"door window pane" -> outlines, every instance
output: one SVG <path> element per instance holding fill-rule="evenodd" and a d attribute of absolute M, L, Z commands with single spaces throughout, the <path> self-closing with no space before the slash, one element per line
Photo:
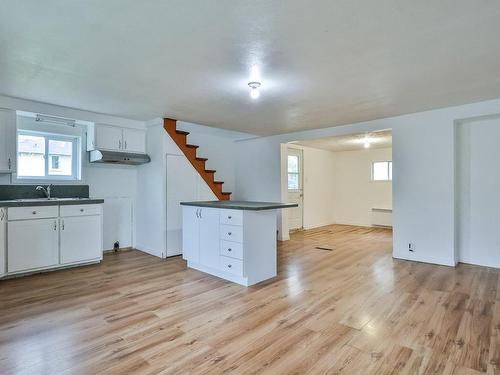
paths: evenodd
<path fill-rule="evenodd" d="M 298 173 L 299 171 L 299 157 L 295 155 L 288 155 L 288 172 L 294 173 Z"/>
<path fill-rule="evenodd" d="M 299 188 L 299 174 L 297 173 L 289 173 L 288 176 L 288 189 L 291 190 L 298 190 Z"/>
<path fill-rule="evenodd" d="M 51 161 L 49 165 L 49 175 L 62 176 L 72 176 L 72 159 L 73 143 L 69 141 L 49 140 L 49 160 Z"/>
<path fill-rule="evenodd" d="M 18 176 L 23 177 L 29 176 L 32 177 L 43 177 L 45 174 L 45 138 L 43 137 L 27 135 L 19 135 L 18 140 Z"/>

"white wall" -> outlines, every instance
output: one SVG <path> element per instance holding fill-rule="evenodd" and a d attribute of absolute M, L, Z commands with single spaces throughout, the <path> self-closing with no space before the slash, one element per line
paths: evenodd
<path fill-rule="evenodd" d="M 366 149 L 353 151 L 333 152 L 333 168 L 334 180 L 332 194 L 333 198 L 332 209 L 333 214 L 332 222 L 340 224 L 345 224 L 365 226 L 372 226 L 372 208 L 381 208 L 392 209 L 392 182 L 388 181 L 371 181 L 371 166 L 373 161 L 388 161 L 392 160 L 392 148 L 386 148 L 384 149 Z"/>
<path fill-rule="evenodd" d="M 454 125 L 456 120 L 491 115 L 500 114 L 500 99 L 383 119 L 341 126 L 240 141 L 236 174 L 236 189 L 239 198 L 258 200 L 281 200 L 287 197 L 282 195 L 280 167 L 280 144 L 298 140 L 317 139 L 322 137 L 389 129 L 393 130 L 393 212 L 394 230 L 393 256 L 398 258 L 452 265 L 456 264 L 455 245 Z M 407 249 L 409 241 L 415 244 L 415 252 L 411 253 Z M 280 216 L 278 226 L 281 233 L 283 224 Z"/>
<path fill-rule="evenodd" d="M 457 199 L 458 203 L 456 216 L 457 220 L 457 242 L 458 258 L 460 262 L 483 265 L 500 268 L 500 232 L 498 228 L 500 221 L 500 201 L 498 197 L 500 190 L 500 148 L 497 143 L 500 138 L 500 117 L 486 120 L 468 121 L 457 124 L 457 170 Z"/>
<path fill-rule="evenodd" d="M 137 167 L 108 165 L 96 165 L 88 163 L 88 156 L 85 152 L 82 167 L 82 175 L 83 179 L 80 183 L 89 185 L 90 195 L 105 199 L 103 210 L 104 222 L 104 249 L 112 249 L 114 241 L 119 241 L 122 247 L 134 245 L 134 214 L 137 189 Z M 64 117 L 85 121 L 102 123 L 138 129 L 145 129 L 143 122 L 79 110 L 32 101 L 0 96 L 0 108 L 4 108 Z M 0 184 L 11 184 L 11 175 L 0 175 Z M 82 146 L 85 150 L 85 141 Z"/>

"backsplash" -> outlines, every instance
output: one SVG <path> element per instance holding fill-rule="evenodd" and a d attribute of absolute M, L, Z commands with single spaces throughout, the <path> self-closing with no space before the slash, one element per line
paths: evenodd
<path fill-rule="evenodd" d="M 0 185 L 0 200 L 24 199 L 37 198 L 41 198 L 45 197 L 44 192 L 35 190 L 38 185 L 26 185 Z M 53 185 L 51 195 L 52 197 L 65 198 L 89 198 L 89 185 Z M 41 185 L 46 187 L 46 184 Z"/>

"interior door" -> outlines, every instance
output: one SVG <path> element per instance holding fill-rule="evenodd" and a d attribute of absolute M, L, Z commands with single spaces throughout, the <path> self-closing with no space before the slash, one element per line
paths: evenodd
<path fill-rule="evenodd" d="M 8 223 L 8 244 L 7 248 L 8 254 L 8 272 L 12 272 L 35 269 L 45 267 L 56 265 L 59 263 L 59 257 L 58 230 L 57 219 L 40 219 L 36 220 L 30 220 L 12 221 Z"/>
<path fill-rule="evenodd" d="M 212 268 L 219 268 L 219 250 L 220 246 L 219 225 L 220 218 L 219 217 L 219 210 L 211 208 L 200 208 L 199 218 L 200 226 L 199 244 L 200 248 L 200 263 Z"/>
<path fill-rule="evenodd" d="M 167 174 L 166 185 L 167 208 L 166 216 L 167 234 L 167 256 L 174 256 L 182 253 L 182 234 L 183 224 L 182 207 L 179 202 L 186 201 L 193 201 L 197 200 L 197 179 L 198 175 L 196 171 L 192 166 L 184 155 L 179 155 L 167 154 Z"/>
<path fill-rule="evenodd" d="M 79 217 L 65 217 L 60 219 L 60 248 L 61 264 L 65 264 L 89 260 L 100 259 L 102 255 L 101 226 L 101 220 L 100 216 L 83 216 Z"/>
<path fill-rule="evenodd" d="M 285 210 L 288 214 L 289 228 L 290 230 L 301 229 L 303 226 L 303 155 L 302 150 L 293 148 L 288 148 L 287 162 L 288 202 L 298 204 L 298 207 L 292 208 Z"/>
<path fill-rule="evenodd" d="M 131 129 L 123 129 L 123 149 L 128 152 L 137 153 L 146 153 L 146 135 L 144 131 Z"/>
<path fill-rule="evenodd" d="M 95 129 L 96 135 L 96 142 L 97 148 L 109 150 L 114 151 L 120 151 L 122 148 L 122 129 L 117 127 L 104 125 L 96 125 Z"/>

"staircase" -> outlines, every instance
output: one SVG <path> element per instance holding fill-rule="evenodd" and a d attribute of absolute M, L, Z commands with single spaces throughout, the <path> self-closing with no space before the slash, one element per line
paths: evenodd
<path fill-rule="evenodd" d="M 231 193 L 223 191 L 223 181 L 215 181 L 215 174 L 216 170 L 212 170 L 206 169 L 206 164 L 207 158 L 197 157 L 197 150 L 199 146 L 186 143 L 187 141 L 188 132 L 177 130 L 176 125 L 177 120 L 166 118 L 164 118 L 164 128 L 177 145 L 210 188 L 219 200 L 230 200 Z"/>

